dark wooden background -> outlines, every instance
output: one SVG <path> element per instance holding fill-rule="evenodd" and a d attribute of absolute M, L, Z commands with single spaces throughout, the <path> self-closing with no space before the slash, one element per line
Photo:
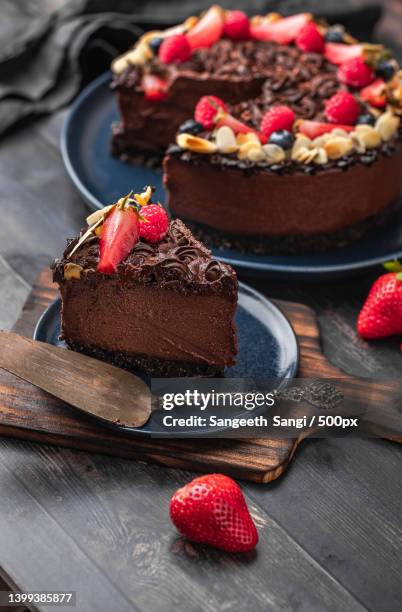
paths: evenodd
<path fill-rule="evenodd" d="M 168 501 L 174 490 L 192 477 L 193 473 L 67 450 L 2 439 L 0 445 L 0 572 L 9 584 L 25 589 L 50 590 L 77 590 L 77 611 L 125 612 L 129 610 L 164 612 L 170 610 L 241 611 L 246 610 L 349 611 L 393 612 L 401 607 L 401 446 L 381 440 L 312 440 L 304 443 L 285 477 L 269 485 L 243 484 L 247 499 L 260 530 L 261 540 L 257 552 L 244 557 L 229 555 L 182 542 L 168 520 Z M 0 328 L 11 328 L 37 274 L 62 248 L 65 238 L 76 234 L 87 211 L 66 175 L 60 159 L 58 144 L 60 128 L 66 111 L 18 129 L 0 143 Z M 245 280 L 269 296 L 302 301 L 313 307 L 319 315 L 325 353 L 334 364 L 353 374 L 370 377 L 401 376 L 402 360 L 398 339 L 368 344 L 355 337 L 356 315 L 373 279 L 381 272 L 379 268 L 362 277 L 336 283 L 315 285 Z M 394 42 L 401 36 L 402 2 L 396 0 L 387 3 L 389 10 L 378 31 Z"/>

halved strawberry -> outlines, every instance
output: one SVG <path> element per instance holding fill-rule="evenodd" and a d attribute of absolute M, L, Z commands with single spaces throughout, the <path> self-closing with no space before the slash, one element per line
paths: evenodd
<path fill-rule="evenodd" d="M 210 47 L 221 38 L 224 26 L 224 11 L 217 5 L 212 5 L 201 18 L 187 34 L 187 39 L 192 49 Z"/>
<path fill-rule="evenodd" d="M 337 124 L 306 120 L 300 120 L 297 124 L 298 131 L 312 139 L 316 138 L 335 129 L 341 129 L 345 131 L 353 131 L 356 127 L 349 125 Z"/>
<path fill-rule="evenodd" d="M 252 21 L 250 27 L 251 36 L 255 39 L 265 41 L 270 41 L 285 45 L 289 44 L 295 40 L 304 26 L 312 19 L 312 15 L 309 13 L 302 13 L 287 17 L 272 21 L 262 19 L 259 21 Z"/>
<path fill-rule="evenodd" d="M 246 134 L 249 133 L 253 133 L 257 135 L 262 144 L 265 144 L 267 141 L 267 137 L 262 133 L 252 128 L 248 125 L 243 123 L 231 115 L 222 111 L 216 123 L 217 128 L 224 126 L 230 127 L 234 132 L 235 134 L 242 133 Z"/>
<path fill-rule="evenodd" d="M 382 79 L 377 79 L 371 84 L 364 88 L 360 92 L 360 96 L 363 101 L 368 102 L 372 106 L 382 108 L 386 105 L 386 82 Z"/>
<path fill-rule="evenodd" d="M 116 205 L 112 212 L 108 216 L 103 225 L 100 237 L 100 259 L 97 268 L 98 271 L 106 274 L 111 274 L 115 272 L 119 263 L 124 260 L 131 251 L 139 238 L 139 222 L 137 212 L 131 207 L 124 207 L 125 199 L 121 205 Z"/>
<path fill-rule="evenodd" d="M 144 95 L 147 100 L 152 101 L 160 101 L 164 100 L 167 96 L 167 83 L 160 77 L 156 75 L 150 74 L 144 74 L 142 78 L 141 84 L 144 91 Z"/>
<path fill-rule="evenodd" d="M 340 65 L 349 60 L 358 57 L 362 57 L 363 53 L 363 47 L 359 44 L 349 45 L 341 43 L 326 43 L 325 48 L 324 54 L 327 60 L 331 63 L 336 65 Z"/>

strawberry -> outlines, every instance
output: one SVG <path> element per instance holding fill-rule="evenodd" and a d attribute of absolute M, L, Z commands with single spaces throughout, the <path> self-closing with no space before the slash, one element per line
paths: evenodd
<path fill-rule="evenodd" d="M 287 45 L 295 40 L 303 28 L 312 18 L 311 13 L 302 13 L 295 15 L 275 20 L 267 20 L 263 18 L 259 20 L 252 21 L 250 27 L 251 36 L 255 39 L 265 41 L 271 41 L 283 45 Z"/>
<path fill-rule="evenodd" d="M 145 98 L 150 101 L 160 101 L 164 100 L 167 96 L 167 83 L 163 79 L 158 76 L 151 74 L 147 73 L 143 75 L 141 83 L 143 89 Z"/>
<path fill-rule="evenodd" d="M 261 132 L 269 139 L 272 133 L 278 130 L 286 130 L 290 132 L 292 131 L 295 118 L 294 112 L 288 106 L 275 106 L 268 110 L 264 115 L 261 122 Z"/>
<path fill-rule="evenodd" d="M 264 133 L 259 132 L 248 125 L 240 121 L 228 113 L 222 113 L 218 119 L 216 123 L 217 128 L 224 126 L 230 127 L 234 132 L 236 134 L 242 133 L 244 134 L 253 133 L 257 135 L 257 136 L 263 145 L 268 141 Z"/>
<path fill-rule="evenodd" d="M 327 60 L 331 63 L 336 65 L 340 65 L 352 59 L 359 57 L 361 58 L 363 54 L 363 50 L 362 45 L 358 44 L 352 45 L 341 43 L 326 43 L 324 53 Z"/>
<path fill-rule="evenodd" d="M 360 96 L 363 101 L 368 102 L 372 106 L 382 108 L 386 105 L 386 82 L 382 79 L 377 79 L 371 84 L 364 88 L 360 92 Z"/>
<path fill-rule="evenodd" d="M 168 37 L 163 40 L 159 48 L 159 58 L 164 64 L 175 63 L 181 63 L 190 59 L 191 55 L 191 48 L 188 42 L 187 37 L 183 34 L 176 34 Z"/>
<path fill-rule="evenodd" d="M 235 40 L 242 40 L 250 38 L 250 31 L 249 20 L 246 14 L 239 10 L 233 10 L 226 13 L 223 32 L 223 36 Z"/>
<path fill-rule="evenodd" d="M 125 259 L 139 239 L 139 226 L 138 215 L 136 211 L 132 206 L 125 207 L 128 196 L 116 205 L 103 224 L 100 236 L 100 259 L 97 268 L 98 271 L 106 274 L 111 274 L 115 272 L 119 263 Z"/>
<path fill-rule="evenodd" d="M 375 80 L 375 74 L 371 67 L 367 65 L 361 57 L 358 57 L 351 59 L 340 65 L 338 72 L 338 78 L 340 82 L 349 86 L 361 89 L 367 86 Z"/>
<path fill-rule="evenodd" d="M 315 23 L 312 21 L 305 24 L 299 33 L 296 39 L 296 44 L 298 48 L 304 52 L 310 52 L 323 53 L 325 46 L 325 40 L 323 36 Z"/>
<path fill-rule="evenodd" d="M 392 272 L 383 275 L 378 278 L 373 285 L 358 317 L 357 326 L 357 330 L 360 336 L 365 339 L 375 339 L 398 334 L 402 334 L 402 272 L 396 273 Z"/>
<path fill-rule="evenodd" d="M 189 44 L 192 49 L 203 48 L 207 48 L 211 46 L 221 38 L 224 26 L 224 14 L 222 9 L 217 5 L 212 5 L 206 12 L 194 26 L 194 27 L 190 29 L 186 35 Z"/>
<path fill-rule="evenodd" d="M 155 204 L 150 204 L 141 208 L 140 214 L 141 218 L 139 221 L 139 236 L 150 243 L 156 243 L 161 241 L 166 234 L 169 226 L 169 220 L 166 211 L 161 205 Z"/>
<path fill-rule="evenodd" d="M 297 124 L 298 131 L 303 134 L 307 136 L 311 139 L 314 139 L 324 134 L 332 131 L 337 128 L 342 129 L 346 131 L 352 131 L 355 127 L 348 125 L 322 122 L 306 120 L 300 120 Z"/>
<path fill-rule="evenodd" d="M 344 91 L 340 91 L 327 100 L 325 104 L 325 115 L 328 120 L 333 123 L 343 123 L 349 125 L 354 125 L 358 119 L 360 111 L 359 106 L 355 98 L 351 93 Z"/>
<path fill-rule="evenodd" d="M 170 503 L 170 515 L 171 519 L 179 531 L 189 539 L 231 552 L 241 552 L 251 550 L 258 544 L 258 532 L 251 517 L 242 492 L 237 483 L 230 478 L 220 474 L 212 474 L 196 478 L 176 492 L 173 496 Z"/>
<path fill-rule="evenodd" d="M 218 112 L 220 109 L 227 113 L 227 108 L 224 102 L 219 98 L 215 96 L 210 95 L 201 97 L 196 106 L 194 115 L 195 121 L 201 124 L 204 128 L 209 130 L 214 128 L 215 124 L 215 120 Z"/>

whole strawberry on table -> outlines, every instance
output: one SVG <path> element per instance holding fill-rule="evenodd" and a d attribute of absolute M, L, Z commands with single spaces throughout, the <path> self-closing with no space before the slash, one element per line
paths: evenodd
<path fill-rule="evenodd" d="M 390 272 L 379 277 L 374 283 L 362 308 L 358 317 L 357 326 L 357 331 L 362 338 L 367 340 L 376 339 L 402 334 L 402 265 L 396 261 L 385 264 L 386 269 Z"/>

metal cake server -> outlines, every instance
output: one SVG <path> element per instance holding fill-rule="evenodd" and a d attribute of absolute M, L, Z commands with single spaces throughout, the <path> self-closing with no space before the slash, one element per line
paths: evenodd
<path fill-rule="evenodd" d="M 148 420 L 151 413 L 151 392 L 145 382 L 135 375 L 121 369 L 85 355 L 26 338 L 7 331 L 0 331 L 0 367 L 62 400 L 88 415 L 95 417 L 103 422 L 124 427 L 142 427 Z"/>

